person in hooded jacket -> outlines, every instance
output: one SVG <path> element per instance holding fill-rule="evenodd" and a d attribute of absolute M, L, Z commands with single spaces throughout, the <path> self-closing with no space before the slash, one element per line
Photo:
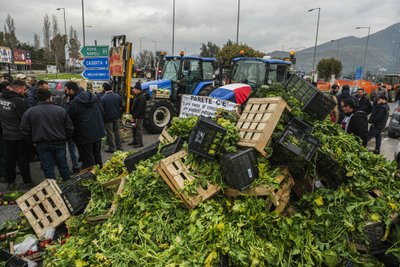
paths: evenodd
<path fill-rule="evenodd" d="M 91 167 L 97 164 L 102 168 L 101 145 L 101 139 L 105 136 L 104 121 L 104 111 L 98 98 L 90 92 L 81 89 L 76 82 L 68 82 L 65 86 L 65 92 L 70 98 L 70 103 L 67 108 L 67 112 L 73 122 L 75 129 L 73 139 L 77 146 L 79 153 L 80 159 L 82 162 L 82 169 Z"/>
<path fill-rule="evenodd" d="M 345 116 L 345 112 L 343 111 L 342 104 L 343 100 L 348 99 L 352 99 L 356 107 L 358 106 L 358 102 L 356 98 L 352 95 L 350 93 L 350 88 L 348 84 L 342 86 L 342 90 L 340 94 L 336 96 L 338 97 L 337 98 L 339 113 L 339 117 L 337 121 L 338 124 L 341 124 Z"/>
<path fill-rule="evenodd" d="M 350 98 L 345 98 L 342 102 L 343 111 L 345 115 L 341 123 L 342 129 L 349 133 L 353 134 L 358 137 L 362 140 L 362 144 L 364 147 L 367 145 L 368 135 L 368 121 L 367 116 L 365 112 L 358 109 L 354 101 L 354 99 Z"/>
<path fill-rule="evenodd" d="M 145 112 L 147 103 L 146 96 L 146 92 L 142 91 L 141 83 L 137 82 L 133 88 L 133 93 L 135 97 L 133 101 L 131 109 L 131 113 L 133 120 L 134 126 L 132 129 L 133 137 L 133 141 L 128 144 L 128 145 L 132 145 L 134 148 L 138 148 L 143 147 L 142 132 L 143 120 L 145 117 Z"/>
<path fill-rule="evenodd" d="M 363 111 L 368 115 L 371 113 L 373 108 L 371 102 L 367 96 L 363 88 L 358 88 L 357 91 L 356 97 L 358 101 L 359 105 L 359 109 Z"/>
<path fill-rule="evenodd" d="M 369 119 L 369 123 L 371 123 L 371 126 L 368 133 L 368 141 L 373 138 L 375 138 L 375 148 L 372 153 L 378 154 L 380 153 L 380 149 L 382 140 L 381 133 L 385 127 L 388 119 L 389 117 L 389 113 L 390 109 L 387 103 L 387 97 L 384 95 L 382 95 L 377 98 L 376 105 Z"/>
<path fill-rule="evenodd" d="M 20 127 L 22 117 L 28 108 L 24 98 L 26 87 L 25 81 L 19 80 L 12 81 L 11 87 L 2 90 L 0 101 L 0 130 L 3 139 L 5 152 L 5 176 L 9 189 L 13 189 L 17 186 L 15 185 L 16 177 L 16 165 L 18 161 L 19 168 L 24 184 L 23 189 L 31 188 L 34 184 L 32 182 L 30 172 L 31 144 L 30 144 L 24 140 Z"/>

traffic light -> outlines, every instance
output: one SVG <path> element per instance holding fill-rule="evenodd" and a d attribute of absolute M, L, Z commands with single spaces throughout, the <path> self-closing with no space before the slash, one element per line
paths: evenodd
<path fill-rule="evenodd" d="M 296 64 L 295 52 L 292 50 L 290 52 L 290 60 L 292 64 Z"/>

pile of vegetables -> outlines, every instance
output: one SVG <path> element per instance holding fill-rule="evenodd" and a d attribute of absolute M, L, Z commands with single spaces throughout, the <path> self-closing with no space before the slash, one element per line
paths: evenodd
<path fill-rule="evenodd" d="M 44 261 L 44 266 L 205 266 L 219 266 L 221 256 L 228 255 L 230 266 L 343 266 L 350 260 L 357 266 L 384 266 L 372 254 L 358 252 L 353 241 L 359 240 L 368 246 L 363 228 L 367 222 L 382 221 L 386 227 L 385 237 L 393 244 L 387 252 L 400 259 L 400 236 L 397 227 L 391 227 L 392 214 L 399 212 L 400 194 L 400 183 L 395 176 L 396 166 L 382 157 L 368 152 L 354 136 L 346 134 L 336 125 L 327 120 L 319 122 L 302 113 L 298 102 L 286 94 L 280 85 L 272 85 L 258 90 L 257 97 L 282 96 L 292 108 L 292 115 L 306 119 L 314 125 L 313 135 L 322 142 L 315 158 L 304 171 L 307 178 L 313 181 L 324 180 L 317 167 L 331 164 L 333 160 L 337 164 L 338 172 L 345 175 L 343 184 L 337 188 L 323 187 L 297 198 L 293 196 L 290 209 L 297 212 L 282 214 L 269 211 L 269 202 L 263 197 L 246 197 L 228 198 L 220 194 L 191 210 L 187 209 L 154 169 L 163 156 L 158 154 L 138 164 L 135 171 L 125 176 L 127 181 L 123 193 L 113 199 L 119 204 L 115 216 L 101 224 L 90 224 L 85 220 L 90 208 L 82 215 L 71 217 L 66 223 L 71 235 L 65 242 L 48 245 Z M 187 161 L 200 183 L 211 182 L 224 186 L 217 161 L 204 160 L 190 154 Z M 90 186 L 93 198 L 101 202 L 103 192 L 98 189 L 100 184 L 124 174 L 123 163 L 126 153 L 117 155 L 101 169 L 96 171 L 97 180 Z M 222 141 L 220 153 L 235 151 L 238 137 L 234 118 L 223 114 L 216 121 L 228 129 L 227 137 Z M 267 159 L 260 157 L 258 163 L 260 176 L 251 186 L 266 185 L 278 187 L 274 180 L 281 170 L 273 166 Z M 168 132 L 174 136 L 182 136 L 186 141 L 198 118 L 194 117 L 186 119 L 175 118 Z M 274 137 L 279 136 L 291 115 L 285 114 L 275 130 Z M 185 193 L 196 194 L 194 186 L 188 184 Z M 370 192 L 377 189 L 383 194 L 378 197 L 371 197 Z M 318 156 L 324 154 L 329 160 L 317 162 Z"/>

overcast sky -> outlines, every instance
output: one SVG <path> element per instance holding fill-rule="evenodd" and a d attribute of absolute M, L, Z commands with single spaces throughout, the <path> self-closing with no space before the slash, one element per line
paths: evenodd
<path fill-rule="evenodd" d="M 284 49 L 314 46 L 318 11 L 307 12 L 312 8 L 321 8 L 318 44 L 348 36 L 364 37 L 368 34 L 366 29 L 355 30 L 356 26 L 371 26 L 371 34 L 400 21 L 400 0 L 326 0 L 322 1 L 310 0 L 240 0 L 240 20 L 239 41 L 265 52 Z M 86 28 L 86 45 L 93 45 L 95 39 L 100 44 L 110 45 L 112 35 L 126 34 L 127 40 L 133 43 L 135 54 L 139 49 L 142 38 L 142 49 L 154 50 L 156 40 L 157 48 L 170 52 L 172 45 L 172 20 L 173 0 L 85 0 L 85 25 L 93 27 Z M 229 39 L 236 41 L 238 0 L 176 0 L 175 43 L 175 55 L 181 50 L 186 50 L 187 54 L 199 53 L 200 43 L 211 41 L 221 46 Z M 0 23 L 4 24 L 7 13 L 15 20 L 17 38 L 21 41 L 33 44 L 33 34 L 38 33 L 43 41 L 43 19 L 46 13 L 51 18 L 54 14 L 58 19 L 60 31 L 64 33 L 63 11 L 56 11 L 60 7 L 65 7 L 67 28 L 71 26 L 75 28 L 82 44 L 82 0 L 0 0 Z"/>

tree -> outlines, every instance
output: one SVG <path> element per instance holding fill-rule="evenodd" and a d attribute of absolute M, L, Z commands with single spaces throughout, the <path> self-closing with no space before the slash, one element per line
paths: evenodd
<path fill-rule="evenodd" d="M 145 49 L 138 53 L 136 60 L 137 65 L 143 67 L 152 65 L 152 61 L 153 63 L 155 58 L 153 52 L 149 50 Z"/>
<path fill-rule="evenodd" d="M 15 30 L 16 30 L 14 21 L 8 13 L 4 27 L 4 37 L 5 45 L 9 46 L 10 48 L 14 48 L 17 46 L 18 42 L 17 38 L 15 34 Z"/>
<path fill-rule="evenodd" d="M 54 39 L 59 33 L 58 21 L 56 16 L 54 15 L 53 14 L 52 21 L 52 35 Z"/>
<path fill-rule="evenodd" d="M 78 37 L 77 32 L 71 25 L 69 35 L 69 55 L 71 59 L 78 59 L 80 56 L 79 52 L 80 48 L 80 43 Z"/>
<path fill-rule="evenodd" d="M 44 36 L 44 41 L 43 39 L 44 45 L 44 55 L 45 59 L 50 60 L 51 58 L 51 50 L 50 37 L 51 33 L 50 29 L 51 25 L 48 15 L 46 14 L 44 18 L 43 32 Z"/>
<path fill-rule="evenodd" d="M 332 57 L 332 58 L 327 59 L 323 59 L 319 62 L 317 66 L 318 74 L 319 77 L 327 80 L 330 79 L 332 74 L 336 75 L 335 76 L 335 77 L 339 77 L 341 73 L 342 69 L 342 62 Z"/>
<path fill-rule="evenodd" d="M 34 51 L 38 51 L 40 48 L 40 37 L 39 35 L 35 33 L 34 36 Z"/>
<path fill-rule="evenodd" d="M 1 31 L 0 34 L 0 46 L 5 46 L 5 39 L 4 41 L 5 36 L 4 32 Z"/>
<path fill-rule="evenodd" d="M 217 56 L 218 60 L 220 60 L 225 65 L 226 65 L 230 64 L 232 59 L 240 56 L 240 51 L 243 50 L 245 54 L 244 55 L 244 56 L 249 57 L 262 57 L 265 55 L 264 53 L 259 51 L 252 48 L 246 44 L 233 44 L 233 42 L 229 40 L 228 40 L 227 44 L 223 46 L 223 48 L 222 49 L 218 51 Z"/>
<path fill-rule="evenodd" d="M 207 45 L 203 43 L 202 43 L 200 56 L 203 57 L 216 57 L 218 52 L 221 49 L 217 45 L 211 42 L 208 42 Z"/>
<path fill-rule="evenodd" d="M 63 71 L 66 71 L 64 70 L 65 62 L 65 50 L 66 36 L 64 35 L 57 34 L 51 41 L 51 46 L 52 52 L 54 56 L 56 62 L 57 68 Z"/>

